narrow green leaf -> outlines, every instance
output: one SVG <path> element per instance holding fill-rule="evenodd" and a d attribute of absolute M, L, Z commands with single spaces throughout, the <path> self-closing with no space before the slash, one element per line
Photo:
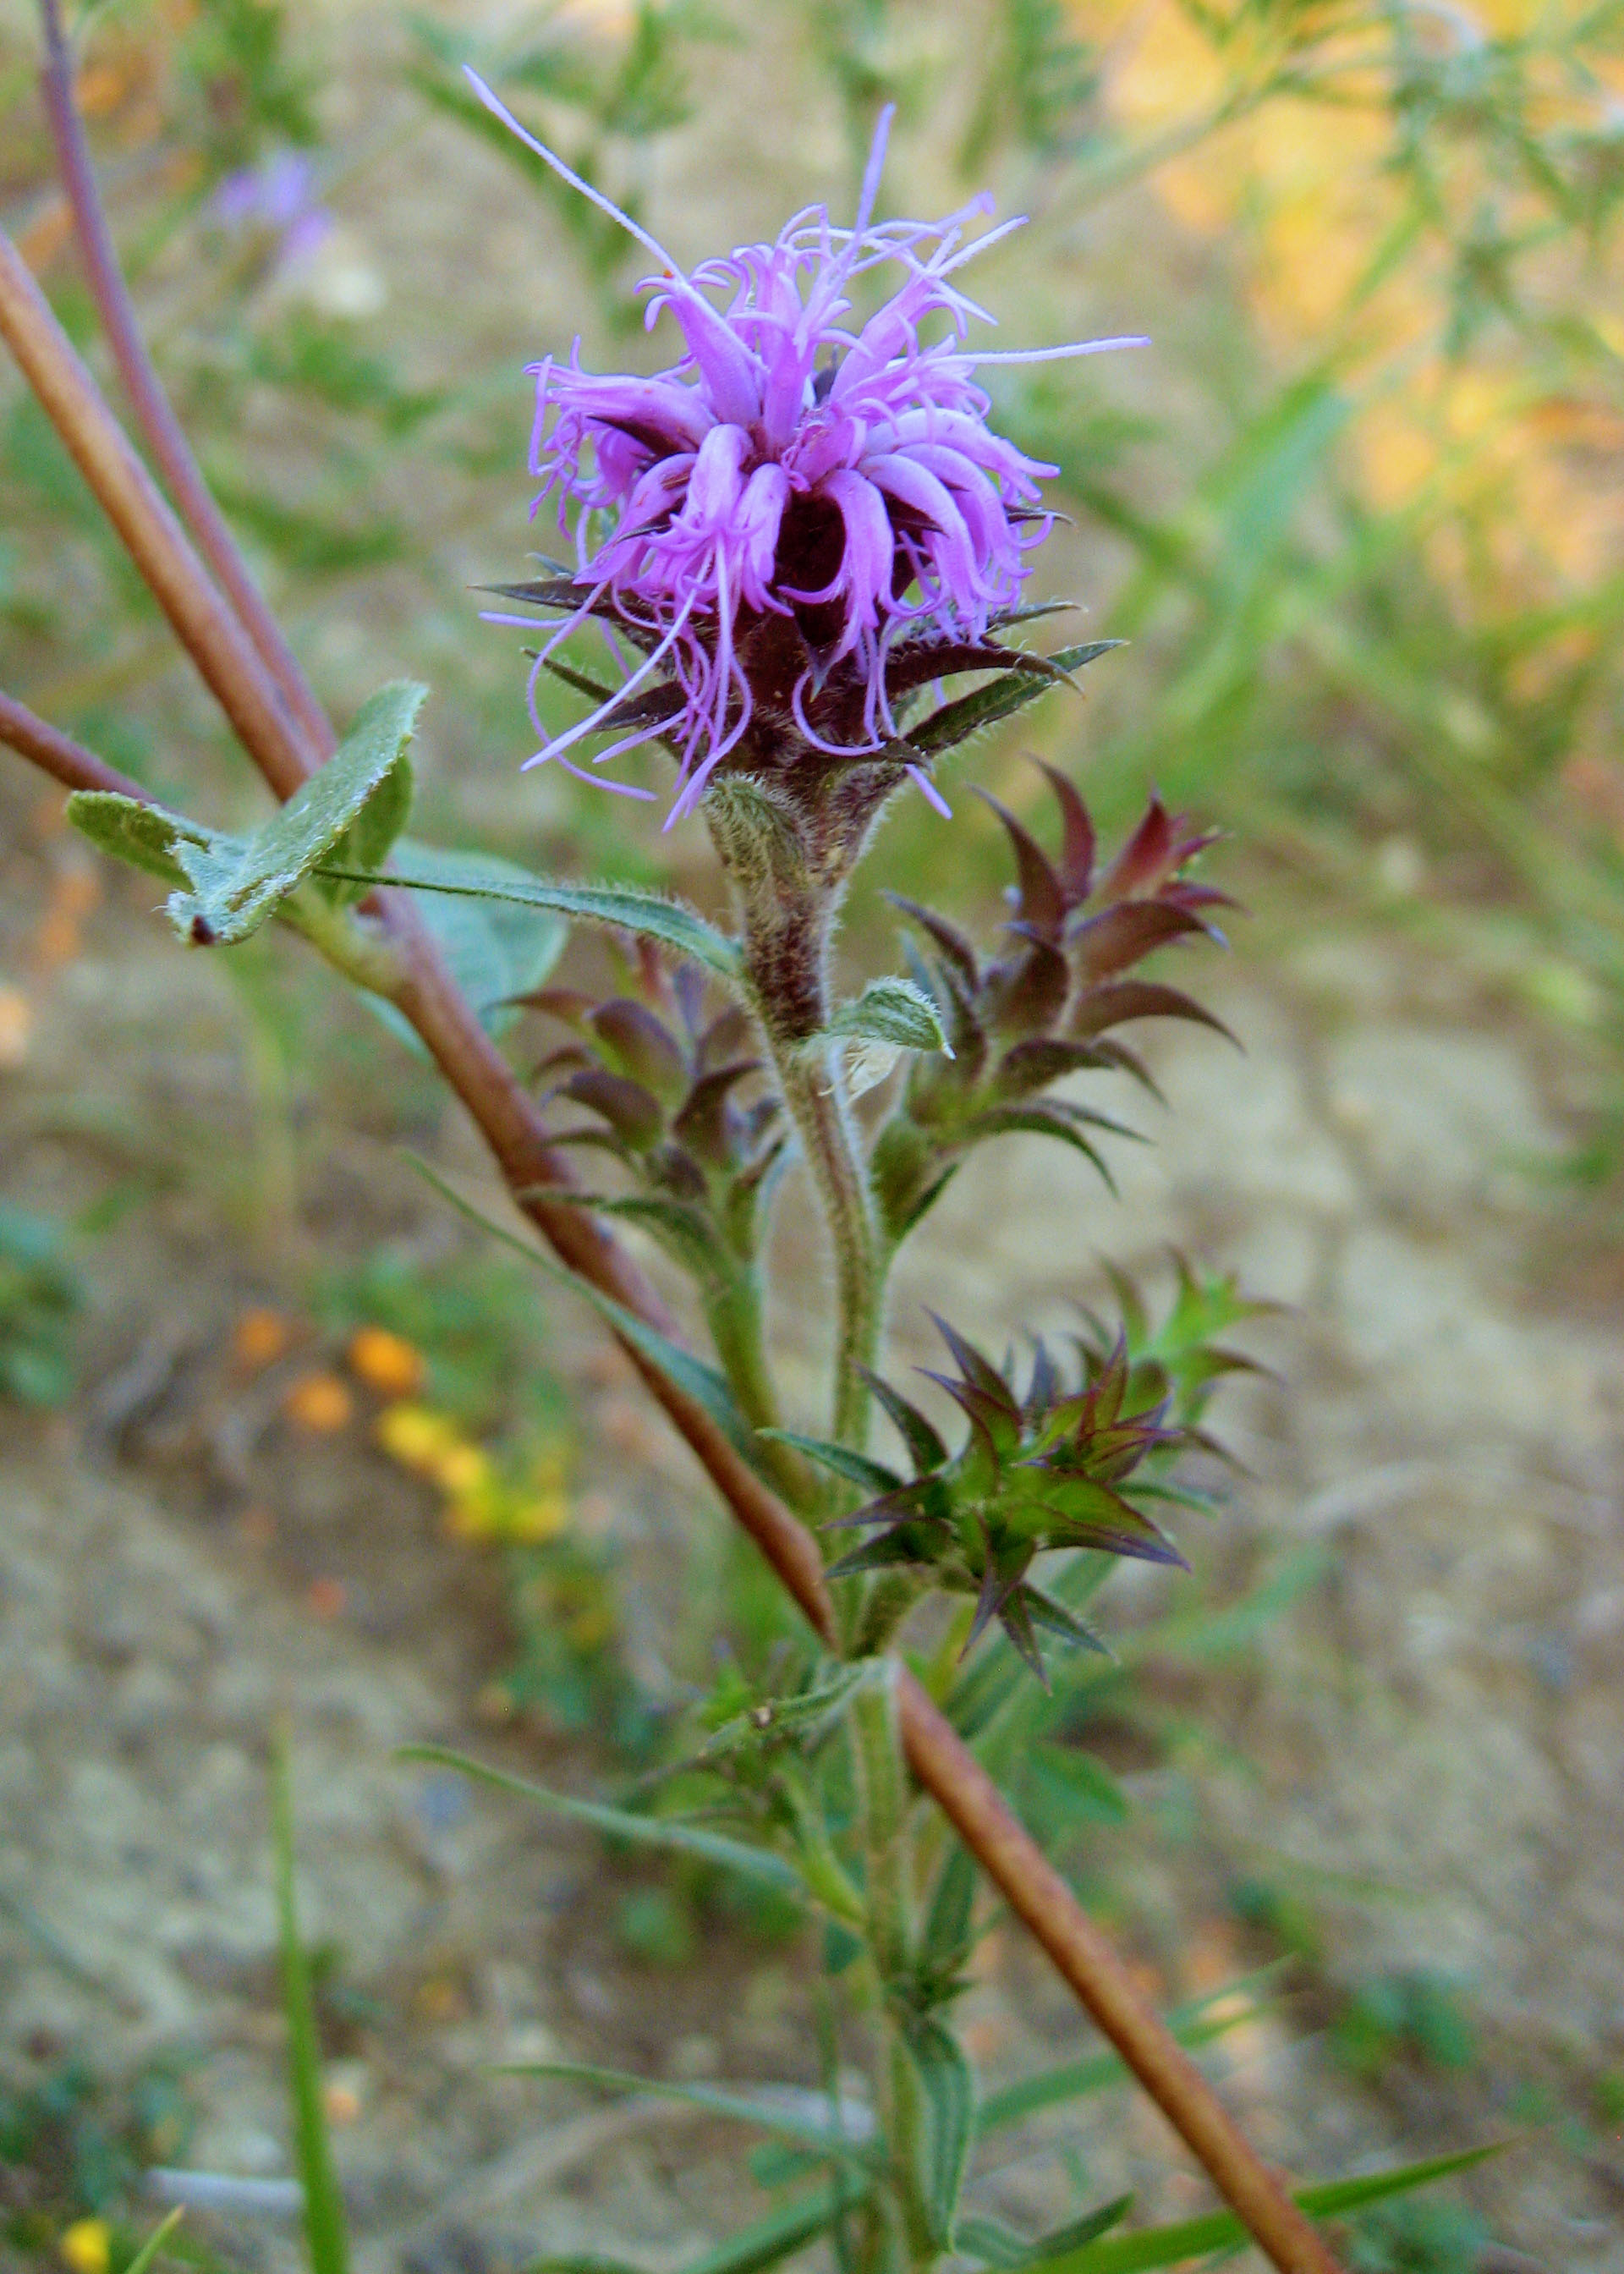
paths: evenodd
<path fill-rule="evenodd" d="M 420 878 L 436 877 L 440 886 L 419 903 L 422 915 L 459 988 L 489 1032 L 498 1034 L 518 1015 L 514 1001 L 545 983 L 561 953 L 568 936 L 568 923 L 553 913 L 457 893 L 459 885 L 508 877 L 523 883 L 526 871 L 492 855 L 440 849 L 405 839 L 395 846 L 396 859 Z M 410 1049 L 426 1056 L 413 1029 L 393 1006 L 372 998 L 372 1006 Z"/>
<path fill-rule="evenodd" d="M 921 2176 L 932 2231 L 941 2249 L 952 2249 L 954 2225 L 974 2131 L 974 2083 L 968 2060 L 955 2034 L 936 2015 L 913 2017 L 905 2027 L 903 2041 L 921 2085 L 926 2116 L 926 2135 Z"/>
<path fill-rule="evenodd" d="M 676 1344 L 584 1278 L 483 1216 L 418 1158 L 409 1156 L 429 1184 L 471 1222 L 522 1256 L 546 1276 L 575 1291 L 591 1305 L 625 1342 L 680 1390 L 702 1406 L 746 1460 L 757 1466 L 761 1459 L 754 1429 L 746 1422 L 721 1372 Z"/>
<path fill-rule="evenodd" d="M 680 2270 L 680 2274 L 756 2274 L 790 2256 L 824 2233 L 867 2198 L 868 2187 L 819 2188 L 749 2226 Z"/>
<path fill-rule="evenodd" d="M 79 791 L 69 796 L 65 809 L 68 819 L 98 849 L 160 879 L 173 890 L 184 890 L 188 880 L 174 849 L 183 840 L 199 847 L 221 840 L 217 833 L 162 809 L 113 793 Z"/>
<path fill-rule="evenodd" d="M 1023 2274 L 1145 2274 L 1145 2270 L 1173 2266 L 1248 2240 L 1247 2229 L 1235 2214 L 1225 2211 L 1094 2242 L 1054 2256 L 1030 2262 Z M 1473 2166 L 1499 2151 L 1503 2142 L 1487 2147 L 1431 2158 L 1387 2172 L 1352 2179 L 1320 2183 L 1294 2193 L 1300 2208 L 1319 2218 L 1340 2215 L 1414 2189 Z"/>
<path fill-rule="evenodd" d="M 128 2263 L 124 2274 L 147 2274 L 164 2242 L 176 2228 L 184 2216 L 184 2205 L 177 2205 L 162 2220 L 148 2237 Z"/>
<path fill-rule="evenodd" d="M 1135 2199 L 1131 2191 L 1110 2200 L 1039 2239 L 1023 2255 L 1022 2269 L 1096 2240 L 1122 2222 L 1131 2210 Z"/>
<path fill-rule="evenodd" d="M 774 1853 L 682 1822 L 639 1814 L 551 1790 L 441 1746 L 413 1745 L 401 1749 L 397 1757 L 404 1760 L 447 1767 L 551 1812 L 589 1826 L 605 1835 L 643 1847 L 680 1853 L 761 1881 L 781 1891 L 804 1893 L 801 1881 L 791 1864 Z"/>
<path fill-rule="evenodd" d="M 332 759 L 246 841 L 215 837 L 205 845 L 177 837 L 174 852 L 191 889 L 172 894 L 169 914 L 183 936 L 203 944 L 233 944 L 252 936 L 308 875 L 347 842 L 386 847 L 403 819 L 410 800 L 410 779 L 391 780 L 407 767 L 405 751 L 427 689 L 405 681 L 389 684 L 369 699 Z M 380 817 L 369 825 L 365 809 L 375 799 L 382 802 Z"/>
<path fill-rule="evenodd" d="M 304 2191 L 304 2225 L 312 2274 L 348 2274 L 349 2246 L 346 2217 L 332 2158 L 323 2095 L 320 2044 L 308 1969 L 299 1932 L 295 1884 L 295 1837 L 289 1764 L 285 1742 L 278 1739 L 273 1753 L 271 1791 L 280 1949 L 297 2170 Z"/>
<path fill-rule="evenodd" d="M 905 1480 L 898 1474 L 841 1445 L 780 1428 L 763 1428 L 758 1434 L 771 1441 L 786 1443 L 826 1469 L 876 1496 L 898 1489 Z"/>
<path fill-rule="evenodd" d="M 826 2105 L 815 2094 L 786 2087 L 782 2099 L 742 2088 L 671 2082 L 590 2065 L 566 2062 L 501 2063 L 500 2073 L 552 2077 L 601 2086 L 616 2091 L 637 2093 L 689 2105 L 724 2119 L 747 2123 L 817 2150 L 822 2155 L 875 2165 L 879 2159 L 873 2149 L 841 2135 Z M 809 2104 L 803 2113 L 796 2102 Z"/>
<path fill-rule="evenodd" d="M 935 758 L 981 730 L 1003 721 L 1050 689 L 1053 680 L 1015 669 L 968 695 L 942 707 L 908 730 L 906 740 L 910 749 L 928 758 Z M 1062 649 L 1048 659 L 1061 672 L 1069 674 L 1081 668 L 1110 650 L 1124 644 L 1118 639 L 1087 643 Z"/>
<path fill-rule="evenodd" d="M 987 2096 L 977 2112 L 977 2135 L 990 2134 L 1049 2107 L 1127 2082 L 1128 2071 L 1117 2054 L 1108 2052 L 1073 2060 L 1020 2080 Z M 1258 1992 L 1274 1983 L 1282 1969 L 1276 1965 L 1241 1978 L 1167 2014 L 1166 2024 L 1179 2044 L 1192 2050 L 1215 2041 L 1234 2029 L 1258 2017 Z"/>
<path fill-rule="evenodd" d="M 902 1049 L 952 1054 L 936 1003 L 914 983 L 893 975 L 871 981 L 860 995 L 838 1007 L 826 1030 L 831 1035 L 881 1043 Z"/>
<path fill-rule="evenodd" d="M 742 966 L 737 944 L 680 900 L 634 886 L 616 885 L 589 885 L 540 878 L 502 863 L 485 863 L 485 873 L 475 873 L 480 864 L 470 859 L 466 873 L 452 877 L 438 861 L 435 873 L 411 872 L 369 874 L 325 863 L 322 874 L 359 885 L 387 885 L 414 891 L 502 901 L 613 927 L 649 937 L 732 981 L 738 980 Z"/>
<path fill-rule="evenodd" d="M 942 1976 L 961 1965 L 968 1954 L 977 1870 L 968 1850 L 955 1838 L 938 1876 L 921 1932 L 921 1957 L 925 1967 Z"/>

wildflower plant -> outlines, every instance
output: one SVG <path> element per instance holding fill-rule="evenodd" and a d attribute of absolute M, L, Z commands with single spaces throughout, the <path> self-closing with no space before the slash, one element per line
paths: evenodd
<path fill-rule="evenodd" d="M 170 810 L 12 699 L 0 696 L 0 736 L 71 787 L 70 816 L 93 842 L 162 883 L 180 941 L 222 954 L 273 921 L 300 936 L 425 1049 L 470 1110 L 513 1196 L 551 1249 L 523 1247 L 538 1269 L 595 1305 L 797 1605 L 805 1625 L 764 1676 L 725 1670 L 658 1805 L 622 1809 L 524 1788 L 540 1806 L 738 1877 L 816 1921 L 868 2052 L 867 2090 L 849 2090 L 831 2022 L 811 2093 L 670 2088 L 778 2142 L 781 2200 L 722 2263 L 765 2268 L 823 2239 L 843 2274 L 966 2262 L 1086 2273 L 1124 2199 L 1046 2237 L 1016 2236 L 961 2208 L 982 2112 L 952 2012 L 976 1936 L 978 1863 L 1213 2176 L 1230 2211 L 1133 2246 L 1147 2267 L 1252 2236 L 1292 2274 L 1334 2268 L 1327 2241 L 1256 2154 L 1007 1804 L 975 1749 L 990 1732 L 967 1681 L 1001 1653 L 1025 1683 L 1046 1679 L 1046 1653 L 1101 1646 L 1081 1610 L 1122 1557 L 1177 1562 L 1190 1452 L 1244 1304 L 1190 1277 L 1160 1322 L 1121 1284 L 1115 1314 L 998 1360 L 946 1321 L 951 1434 L 898 1384 L 884 1346 L 887 1275 L 895 1254 L 976 1146 L 1036 1132 L 1106 1165 L 1103 1084 L 1151 1078 L 1121 1030 L 1163 1017 L 1216 1022 L 1142 962 L 1210 939 L 1222 896 L 1192 873 L 1208 840 L 1155 802 L 1123 847 L 1101 861 L 1082 798 L 1056 772 L 1057 851 L 1000 808 L 1016 875 L 996 939 L 979 944 L 938 911 L 905 901 L 908 968 L 842 998 L 831 943 L 845 890 L 892 798 L 921 793 L 949 824 L 941 764 L 975 734 L 1069 682 L 1108 643 L 1039 651 L 1021 644 L 1050 612 L 1026 599 L 1049 470 L 998 435 L 976 373 L 992 364 L 1081 357 L 1122 341 L 986 352 L 962 274 L 1001 237 L 981 200 L 936 224 L 878 219 L 889 111 L 882 114 L 851 225 L 809 207 L 777 237 L 688 270 L 473 86 L 542 163 L 650 254 L 647 320 L 674 330 L 674 359 L 653 376 L 590 373 L 576 346 L 538 365 L 531 475 L 563 555 L 497 587 L 535 644 L 530 693 L 551 674 L 589 706 L 533 754 L 643 802 L 665 770 L 668 827 L 707 828 L 733 900 L 730 928 L 669 895 L 527 872 L 410 840 L 410 740 L 425 689 L 382 688 L 338 740 L 230 546 L 142 355 L 116 263 L 93 257 L 93 275 L 148 440 L 214 576 L 164 505 L 7 240 L 0 240 L 0 329 L 280 805 L 256 831 L 229 832 Z M 798 1153 L 823 1209 L 832 1286 L 829 1400 L 822 1414 L 786 1412 L 763 1328 L 763 1265 L 782 1169 Z M 688 1276 L 709 1350 L 694 1350 L 615 1232 L 635 1224 Z M 626 976 L 605 1000 L 555 980 L 564 924 L 607 930 Z M 51 117 L 86 245 L 110 253 L 71 97 L 58 76 Z M 1322 2187 L 1312 2204 L 1335 2212 L 1417 2175 Z M 312 2239 L 340 2217 L 330 2174 L 307 2182 Z M 947 1599 L 927 1687 L 898 1645 L 931 1642 L 932 1597 Z M 396 1416 L 399 1457 L 446 1458 Z M 553 2063 L 551 2071 L 619 2090 L 646 2081 Z M 870 1444 L 878 1407 L 901 1451 Z"/>

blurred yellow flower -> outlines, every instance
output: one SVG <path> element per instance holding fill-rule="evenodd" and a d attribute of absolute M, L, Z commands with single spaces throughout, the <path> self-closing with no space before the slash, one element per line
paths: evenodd
<path fill-rule="evenodd" d="M 414 1402 L 402 1401 L 387 1405 L 379 1416 L 375 1427 L 375 1441 L 388 1456 L 404 1466 L 424 1474 L 434 1475 L 444 1457 L 462 1442 L 460 1430 L 451 1418 Z"/>
<path fill-rule="evenodd" d="M 60 2255 L 75 2274 L 109 2274 L 111 2232 L 106 2220 L 88 2217 L 74 2222 L 60 2235 L 58 2245 Z"/>

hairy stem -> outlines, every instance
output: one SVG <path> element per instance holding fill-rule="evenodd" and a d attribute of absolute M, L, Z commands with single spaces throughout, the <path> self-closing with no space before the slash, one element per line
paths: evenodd
<path fill-rule="evenodd" d="M 765 1347 L 759 1272 L 754 1266 L 741 1266 L 737 1272 L 710 1288 L 703 1299 L 704 1317 L 717 1356 L 741 1415 L 756 1430 L 775 1430 L 781 1426 L 782 1416 Z M 769 1437 L 761 1440 L 761 1455 L 779 1489 L 794 1505 L 807 1502 L 809 1481 L 805 1463 L 793 1449 Z"/>
<path fill-rule="evenodd" d="M 911 1768 L 1147 2091 L 1174 2125 L 1281 2274 L 1340 2274 L 1334 2255 L 1244 2136 L 947 1721 L 909 1674 L 899 1675 L 902 1732 Z M 307 741 L 291 729 L 276 701 L 264 701 L 264 666 L 175 525 L 7 237 L 0 231 L 0 329 L 94 493 L 257 764 L 282 794 L 290 794 L 313 763 Z M 408 964 L 395 997 L 480 1130 L 506 1182 L 563 1262 L 665 1333 L 672 1325 L 657 1294 L 603 1225 L 535 1188 L 571 1183 L 568 1164 L 547 1143 L 533 1103 L 436 958 L 423 953 L 400 895 L 380 894 L 383 915 Z M 822 1638 L 833 1647 L 837 1624 L 816 1540 L 751 1468 L 706 1412 L 654 1363 L 629 1348 L 628 1356 L 721 1495 Z M 59 780 L 141 794 L 92 760 L 93 778 L 75 776 L 87 752 L 11 704 L 0 716 L 0 737 Z"/>
<path fill-rule="evenodd" d="M 929 2267 L 936 2255 L 929 2209 L 921 2191 L 924 2116 L 918 2080 L 899 2029 L 900 2000 L 906 1995 L 913 1959 L 912 1895 L 907 1818 L 911 1795 L 902 1745 L 894 1661 L 884 1661 L 879 1679 L 863 1683 L 851 1703 L 859 1831 L 863 1852 L 868 1944 L 878 1989 L 879 2043 L 876 2065 L 875 2097 L 892 2175 L 906 2259 L 912 2268 Z"/>
<path fill-rule="evenodd" d="M 878 1268 L 878 1239 L 870 1196 L 833 1049 L 814 1043 L 782 1049 L 774 1044 L 775 1064 L 786 1105 L 796 1126 L 821 1204 L 834 1264 L 838 1312 L 831 1426 L 834 1440 L 858 1451 L 866 1444 L 871 1396 L 861 1368 L 874 1367 L 883 1318 L 883 1278 Z"/>

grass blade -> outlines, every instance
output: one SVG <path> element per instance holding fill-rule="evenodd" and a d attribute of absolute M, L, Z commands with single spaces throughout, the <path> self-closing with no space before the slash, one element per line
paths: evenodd
<path fill-rule="evenodd" d="M 346 2217 L 332 2158 L 324 2105 L 320 2046 L 308 1969 L 299 1934 L 296 1900 L 294 1828 L 289 1765 L 285 1740 L 279 1738 L 273 1751 L 272 1805 L 280 1951 L 289 2051 L 297 2165 L 304 2196 L 304 2226 L 312 2274 L 349 2274 L 349 2240 Z"/>
<path fill-rule="evenodd" d="M 777 1854 L 686 1823 L 622 1811 L 613 1806 L 555 1792 L 446 1748 L 425 1744 L 401 1748 L 397 1758 L 451 1768 L 550 1811 L 590 1826 L 605 1835 L 637 1845 L 680 1852 L 707 1863 L 768 1883 L 781 1891 L 804 1894 L 805 1889 L 792 1865 Z"/>

